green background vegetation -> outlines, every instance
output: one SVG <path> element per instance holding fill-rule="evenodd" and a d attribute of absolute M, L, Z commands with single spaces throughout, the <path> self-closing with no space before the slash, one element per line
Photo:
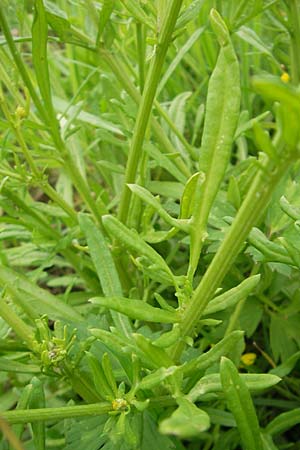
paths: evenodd
<path fill-rule="evenodd" d="M 295 450 L 299 448 L 300 400 L 299 396 L 300 322 L 299 272 L 300 266 L 300 188 L 299 184 L 300 108 L 300 6 L 298 0 L 164 1 L 2 0 L 0 8 L 0 369 L 0 449 L 133 450 L 197 450 Z"/>

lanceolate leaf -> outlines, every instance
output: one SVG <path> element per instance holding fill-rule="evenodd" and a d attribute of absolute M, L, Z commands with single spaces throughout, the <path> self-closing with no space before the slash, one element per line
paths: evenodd
<path fill-rule="evenodd" d="M 106 241 L 101 231 L 87 215 L 81 214 L 79 216 L 79 223 L 82 230 L 86 237 L 90 253 L 98 275 L 104 293 L 107 297 L 114 296 L 122 296 L 122 289 L 114 261 L 110 252 Z M 131 327 L 127 318 L 123 317 L 119 314 L 113 314 L 113 318 L 116 324 L 120 326 L 125 335 L 129 335 Z"/>
<path fill-rule="evenodd" d="M 263 448 L 262 442 L 260 436 L 260 432 L 258 420 L 256 414 L 249 391 L 245 382 L 239 374 L 233 363 L 228 359 L 223 357 L 221 361 L 221 380 L 225 396 L 228 406 L 235 418 L 239 431 L 244 450 L 262 450 Z"/>
<path fill-rule="evenodd" d="M 40 91 L 45 107 L 48 112 L 50 119 L 56 121 L 52 103 L 50 85 L 50 81 L 47 57 L 47 50 L 48 28 L 45 9 L 43 2 L 43 0 L 35 0 L 35 10 L 34 19 L 32 27 L 32 57 L 36 76 Z"/>
<path fill-rule="evenodd" d="M 132 250 L 138 254 L 138 256 L 145 256 L 154 264 L 160 269 L 165 272 L 170 280 L 174 281 L 173 274 L 164 260 L 158 253 L 139 236 L 137 232 L 129 229 L 113 216 L 105 215 L 103 218 L 103 223 L 106 230 L 115 238 L 126 247 L 131 250 Z"/>
<path fill-rule="evenodd" d="M 4 288 L 7 284 L 13 299 L 14 294 L 18 297 L 22 297 L 22 293 L 26 294 L 26 300 L 30 305 L 30 307 L 35 309 L 36 313 L 41 314 L 47 314 L 52 319 L 63 319 L 77 322 L 83 320 L 83 318 L 74 308 L 60 300 L 49 292 L 39 287 L 23 275 L 7 267 L 0 265 L 0 285 Z"/>
<path fill-rule="evenodd" d="M 180 317 L 179 314 L 153 307 L 145 303 L 141 300 L 136 300 L 120 297 L 95 297 L 89 300 L 95 304 L 109 308 L 122 313 L 126 315 L 131 318 L 141 320 L 153 322 L 168 323 L 175 323 L 180 321 Z"/>

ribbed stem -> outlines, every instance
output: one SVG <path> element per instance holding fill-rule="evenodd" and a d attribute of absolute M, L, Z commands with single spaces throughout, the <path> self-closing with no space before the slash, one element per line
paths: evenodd
<path fill-rule="evenodd" d="M 125 181 L 120 202 L 119 219 L 126 224 L 131 196 L 131 192 L 128 188 L 126 184 L 135 182 L 138 167 L 138 163 L 142 155 L 142 147 L 147 126 L 149 121 L 153 103 L 165 58 L 180 9 L 182 4 L 182 0 L 173 0 L 170 6 L 163 25 L 161 34 L 159 38 L 154 58 L 149 70 L 139 109 L 133 134 L 132 143 L 129 152 L 125 175 Z"/>

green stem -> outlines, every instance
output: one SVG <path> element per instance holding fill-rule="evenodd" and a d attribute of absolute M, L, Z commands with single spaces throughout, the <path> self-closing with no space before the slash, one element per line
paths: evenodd
<path fill-rule="evenodd" d="M 47 113 L 34 88 L 25 66 L 20 55 L 19 51 L 18 51 L 13 38 L 11 34 L 10 29 L 6 20 L 2 7 L 0 7 L 0 22 L 2 30 L 6 40 L 15 63 L 20 73 L 25 84 L 28 89 L 36 107 L 40 114 L 46 124 L 48 123 Z"/>
<path fill-rule="evenodd" d="M 45 124 L 50 128 L 50 132 L 55 146 L 64 159 L 66 168 L 71 178 L 74 185 L 101 228 L 102 225 L 101 220 L 102 215 L 107 212 L 104 203 L 96 204 L 91 194 L 88 184 L 81 174 L 73 159 L 71 154 L 65 145 L 60 135 L 59 124 L 57 120 L 49 120 L 48 115 L 35 90 L 28 74 L 27 70 L 17 49 L 1 7 L 0 10 L 0 22 L 3 32 L 16 65 L 25 84 L 29 91 L 33 101 Z M 78 38 L 86 41 L 86 36 L 78 33 Z"/>
<path fill-rule="evenodd" d="M 282 160 L 280 165 L 274 169 L 273 164 L 267 160 L 264 165 L 263 169 L 258 172 L 246 197 L 220 247 L 198 286 L 194 292 L 193 296 L 185 311 L 181 325 L 182 336 L 192 335 L 208 303 L 214 295 L 217 288 L 219 287 L 241 249 L 248 235 L 252 228 L 259 220 L 262 216 L 269 202 L 273 192 L 278 182 L 289 166 L 292 161 L 290 154 L 288 159 Z M 179 343 L 174 346 L 172 354 L 173 358 L 179 358 L 183 347 L 183 343 Z"/>
<path fill-rule="evenodd" d="M 144 33 L 143 26 L 141 23 L 137 23 L 136 26 L 137 51 L 137 55 L 139 74 L 139 86 L 141 94 L 142 94 L 144 88 L 145 78 L 145 38 Z"/>
<path fill-rule="evenodd" d="M 155 55 L 152 63 L 150 67 L 137 116 L 135 128 L 134 129 L 132 143 L 129 152 L 125 175 L 125 181 L 120 202 L 119 219 L 126 224 L 131 196 L 131 192 L 128 188 L 126 184 L 135 182 L 138 166 L 139 159 L 141 158 L 141 152 L 147 126 L 149 122 L 151 111 L 161 72 L 167 51 L 171 41 L 173 32 L 180 9 L 182 4 L 182 0 L 173 0 L 169 7 L 169 11 L 165 18 L 161 33 L 159 37 Z"/>
<path fill-rule="evenodd" d="M 92 416 L 97 416 L 106 414 L 112 410 L 112 407 L 110 403 L 97 403 L 86 405 L 81 405 L 51 408 L 45 408 L 21 410 L 7 411 L 1 413 L 1 417 L 11 424 L 24 423 L 53 420 L 62 420 L 68 418 Z"/>
<path fill-rule="evenodd" d="M 290 34 L 291 42 L 291 75 L 292 83 L 297 86 L 300 82 L 300 65 L 299 61 L 300 55 L 300 8 L 298 0 L 289 0 L 290 16 L 290 20 L 292 25 L 291 36 Z"/>
<path fill-rule="evenodd" d="M 98 51 L 101 57 L 101 61 L 105 61 L 116 77 L 122 86 L 138 106 L 141 102 L 141 96 L 127 74 L 126 68 L 122 61 L 114 55 L 113 55 L 103 48 L 99 48 Z M 159 123 L 155 118 L 156 117 L 151 117 L 151 126 L 154 134 L 161 147 L 161 151 L 168 153 L 174 153 L 174 148 L 172 144 Z M 183 161 L 183 160 L 178 158 L 174 160 L 174 164 L 179 168 L 188 179 L 191 175 L 190 171 Z M 155 101 L 155 106 L 160 114 L 162 108 L 157 106 L 159 103 Z"/>

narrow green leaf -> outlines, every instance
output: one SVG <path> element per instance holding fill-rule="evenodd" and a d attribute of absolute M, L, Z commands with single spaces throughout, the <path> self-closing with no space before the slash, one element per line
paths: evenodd
<path fill-rule="evenodd" d="M 48 112 L 50 119 L 56 121 L 55 114 L 52 103 L 51 95 L 49 71 L 47 57 L 47 50 L 48 28 L 45 9 L 43 2 L 43 0 L 35 0 L 35 10 L 34 19 L 32 27 L 32 58 L 39 88 L 45 107 Z"/>
<path fill-rule="evenodd" d="M 179 398 L 176 400 L 179 406 L 172 414 L 169 418 L 165 419 L 160 423 L 159 427 L 159 431 L 164 434 L 169 434 L 177 436 L 183 439 L 189 439 L 197 437 L 200 433 L 208 429 L 210 425 L 210 420 L 208 414 L 204 411 L 198 408 L 186 398 Z"/>
<path fill-rule="evenodd" d="M 216 344 L 208 351 L 188 362 L 183 367 L 183 372 L 188 373 L 196 369 L 201 370 L 205 370 L 218 361 L 221 357 L 226 355 L 243 339 L 244 335 L 243 331 L 236 330 L 231 333 L 225 337 Z"/>
<path fill-rule="evenodd" d="M 172 330 L 168 332 L 164 332 L 161 336 L 154 341 L 153 344 L 158 347 L 166 348 L 171 346 L 172 345 L 180 339 L 181 335 L 180 327 L 177 325 L 175 325 Z"/>
<path fill-rule="evenodd" d="M 127 298 L 121 297 L 95 297 L 90 299 L 91 303 L 99 305 L 119 312 L 126 315 L 131 318 L 134 319 L 152 322 L 165 323 L 175 323 L 180 321 L 180 315 L 177 313 L 164 310 L 149 305 L 141 300 L 135 300 Z"/>
<path fill-rule="evenodd" d="M 265 433 L 261 433 L 261 437 L 263 445 L 263 449 L 266 450 L 279 450 L 277 446 L 274 443 L 271 436 L 270 435 Z"/>
<path fill-rule="evenodd" d="M 201 399 L 203 395 L 211 392 L 216 393 L 223 391 L 222 384 L 220 374 L 215 373 L 203 376 L 196 384 L 189 393 L 188 396 L 189 399 L 194 402 Z M 239 376 L 248 389 L 252 392 L 260 391 L 271 387 L 281 381 L 281 379 L 275 375 L 263 374 L 240 374 Z"/>
<path fill-rule="evenodd" d="M 184 228 L 184 224 L 175 219 L 168 214 L 161 204 L 158 199 L 157 199 L 147 190 L 141 186 L 140 186 L 136 184 L 128 184 L 129 189 L 136 195 L 158 212 L 159 215 L 164 219 L 166 223 L 168 223 L 172 226 L 178 228 Z"/>
<path fill-rule="evenodd" d="M 87 215 L 83 214 L 79 214 L 78 218 L 81 229 L 87 240 L 88 245 L 91 257 L 97 272 L 104 294 L 109 297 L 114 296 L 122 296 L 122 289 L 121 285 L 114 261 L 104 237 L 101 231 Z M 131 327 L 128 319 L 118 314 L 112 314 L 113 319 L 126 336 L 129 336 L 131 332 Z"/>
<path fill-rule="evenodd" d="M 291 108 L 300 113 L 300 94 L 298 90 L 292 85 L 287 84 L 281 81 L 279 77 L 269 75 L 264 77 L 260 76 L 256 76 L 252 78 L 252 84 L 255 91 L 260 94 L 264 97 L 274 102 L 277 101 Z"/>
<path fill-rule="evenodd" d="M 92 374 L 95 387 L 98 393 L 102 399 L 112 401 L 114 398 L 114 394 L 108 382 L 101 366 L 99 362 L 95 356 L 88 352 L 86 354 L 89 366 Z"/>
<path fill-rule="evenodd" d="M 101 231 L 94 223 L 90 217 L 85 214 L 79 214 L 78 219 L 80 227 L 86 238 L 89 249 L 89 251 L 96 269 L 101 285 L 103 291 L 106 296 L 122 296 L 122 289 L 117 270 L 115 264 L 104 237 Z"/>
<path fill-rule="evenodd" d="M 266 55 L 274 62 L 276 66 L 280 67 L 280 64 L 276 59 L 273 54 L 271 50 L 262 40 L 255 32 L 255 31 L 245 26 L 242 26 L 236 33 L 236 35 L 249 44 L 261 53 Z"/>
<path fill-rule="evenodd" d="M 139 383 L 138 385 L 138 389 L 151 389 L 159 385 L 165 380 L 172 375 L 178 370 L 178 366 L 171 366 L 167 368 L 162 367 L 155 371 L 149 375 L 145 376 Z"/>
<path fill-rule="evenodd" d="M 248 278 L 243 281 L 237 286 L 216 297 L 210 301 L 203 314 L 206 315 L 212 314 L 216 312 L 221 311 L 225 309 L 233 306 L 241 300 L 247 298 L 249 294 L 253 291 L 258 284 L 260 280 L 260 275 L 255 275 Z"/>
<path fill-rule="evenodd" d="M 44 1 L 46 16 L 47 21 L 49 25 L 62 41 L 66 40 L 70 36 L 71 32 L 71 25 L 65 12 L 59 8 L 59 6 L 48 0 Z"/>
<path fill-rule="evenodd" d="M 121 0 L 125 7 L 130 13 L 136 21 L 141 23 L 149 27 L 152 31 L 156 32 L 156 25 L 152 18 L 146 14 L 142 8 L 139 4 L 139 3 L 133 0 Z"/>
<path fill-rule="evenodd" d="M 180 155 L 173 154 L 163 153 L 152 144 L 147 142 L 145 145 L 145 150 L 150 156 L 157 164 L 158 166 L 163 168 L 172 175 L 173 175 L 175 179 L 184 184 L 186 181 L 186 177 L 184 173 L 180 170 L 178 168 L 173 162 L 174 157 L 178 157 Z"/>
<path fill-rule="evenodd" d="M 286 198 L 287 197 L 282 196 L 280 200 L 280 205 L 283 211 L 290 217 L 294 220 L 296 221 L 300 219 L 300 208 L 292 205 Z"/>
<path fill-rule="evenodd" d="M 133 336 L 138 348 L 143 352 L 145 356 L 155 368 L 169 367 L 175 364 L 174 363 L 168 354 L 164 349 L 154 346 L 151 341 L 140 334 L 134 334 Z"/>
<path fill-rule="evenodd" d="M 46 314 L 52 319 L 61 319 L 73 321 L 82 321 L 83 317 L 72 307 L 60 300 L 49 292 L 39 287 L 33 283 L 25 276 L 7 267 L 0 265 L 0 285 L 3 287 L 8 286 L 9 290 L 12 295 L 20 296 L 22 293 L 26 294 L 26 301 L 29 302 L 31 307 L 35 309 L 38 314 Z"/>
<path fill-rule="evenodd" d="M 298 351 L 291 356 L 281 364 L 278 366 L 270 370 L 269 373 L 272 374 L 282 377 L 287 376 L 294 368 L 297 363 L 300 359 L 300 351 Z"/>
<path fill-rule="evenodd" d="M 255 410 L 249 391 L 245 382 L 238 372 L 233 363 L 227 358 L 223 357 L 221 360 L 220 372 L 222 385 L 228 406 L 235 418 L 240 435 L 242 444 L 245 450 L 263 450 L 263 446 L 261 441 L 259 425 Z"/>
<path fill-rule="evenodd" d="M 177 30 L 182 28 L 186 26 L 190 21 L 195 19 L 200 12 L 202 7 L 205 2 L 205 0 L 193 0 L 189 6 L 185 9 L 183 11 L 180 15 L 176 23 L 176 25 L 175 29 Z"/>
<path fill-rule="evenodd" d="M 111 389 L 115 397 L 117 396 L 118 392 L 117 386 L 116 382 L 111 363 L 109 355 L 106 353 L 104 353 L 101 363 L 104 375 L 105 375 L 107 382 Z"/>
<path fill-rule="evenodd" d="M 189 178 L 185 185 L 180 204 L 180 219 L 186 219 L 190 217 L 194 209 L 195 193 L 197 186 L 201 186 L 205 180 L 205 175 L 201 172 L 196 172 Z"/>
<path fill-rule="evenodd" d="M 296 408 L 296 409 L 286 412 L 283 413 L 278 416 L 270 422 L 266 428 L 266 432 L 269 434 L 273 435 L 281 433 L 283 433 L 289 429 L 300 423 L 300 408 Z"/>
<path fill-rule="evenodd" d="M 184 45 L 180 47 L 174 58 L 168 66 L 158 86 L 157 93 L 156 95 L 158 96 L 177 67 L 180 63 L 184 57 L 199 38 L 204 31 L 206 27 L 201 27 L 196 30 L 189 38 Z"/>
<path fill-rule="evenodd" d="M 101 40 L 105 27 L 107 24 L 114 9 L 115 5 L 115 0 L 104 0 L 102 3 L 102 7 L 101 11 L 99 15 L 98 29 L 96 41 L 96 46 L 98 46 Z"/>
<path fill-rule="evenodd" d="M 174 278 L 172 273 L 168 266 L 162 257 L 149 245 L 141 238 L 135 230 L 130 230 L 117 219 L 113 216 L 105 215 L 103 218 L 103 224 L 106 230 L 116 239 L 123 244 L 129 249 L 134 251 L 140 256 L 145 256 L 154 264 L 158 266 L 158 268 L 165 272 L 168 277 L 170 281 L 174 282 Z"/>
<path fill-rule="evenodd" d="M 189 278 L 193 276 L 197 266 L 202 246 L 207 234 L 206 229 L 210 211 L 226 171 L 230 157 L 233 140 L 239 117 L 241 92 L 240 85 L 240 70 L 237 58 L 225 23 L 216 11 L 212 9 L 210 17 L 213 27 L 221 44 L 221 47 L 215 68 L 210 78 L 208 88 L 204 126 L 200 151 L 199 168 L 205 175 L 205 180 L 199 193 L 195 198 L 193 218 L 193 227 L 191 235 Z"/>
<path fill-rule="evenodd" d="M 6 358 L 1 356 L 0 359 L 0 371 L 8 372 L 27 373 L 40 373 L 40 368 L 37 366 L 30 364 L 26 364 Z"/>

